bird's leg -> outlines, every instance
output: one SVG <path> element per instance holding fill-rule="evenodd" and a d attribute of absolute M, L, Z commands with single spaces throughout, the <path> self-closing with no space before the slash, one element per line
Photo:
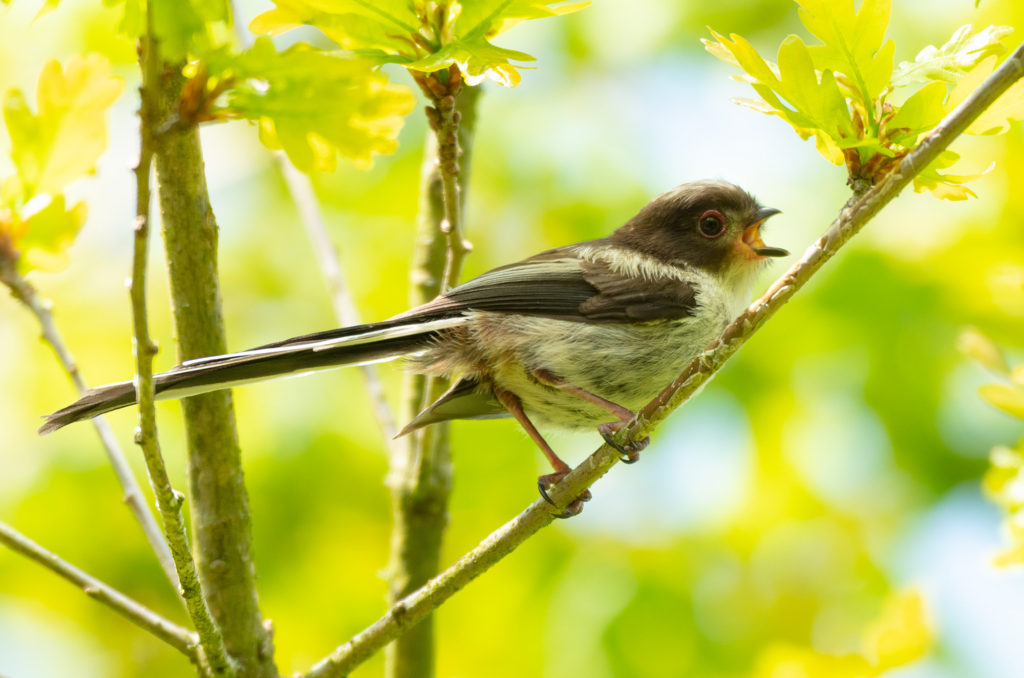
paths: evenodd
<path fill-rule="evenodd" d="M 532 370 L 531 375 L 541 383 L 554 387 L 576 396 L 607 411 L 619 419 L 616 421 L 603 423 L 598 426 L 598 431 L 606 443 L 621 453 L 620 460 L 624 463 L 630 464 L 638 461 L 640 452 L 649 444 L 650 440 L 649 436 L 642 440 L 621 445 L 614 440 L 614 435 L 620 431 L 625 424 L 635 417 L 635 413 L 620 405 L 582 388 L 567 382 L 545 369 Z"/>
<path fill-rule="evenodd" d="M 547 488 L 558 482 L 571 471 L 571 467 L 562 460 L 553 450 L 524 412 L 521 400 L 513 393 L 494 386 L 493 390 L 497 399 L 512 415 L 541 450 L 555 471 L 550 474 L 538 476 L 538 488 L 541 495 L 548 503 L 555 505 L 547 493 Z M 562 518 L 571 517 L 581 512 L 583 502 L 588 501 L 592 495 L 588 489 L 566 507 L 565 511 L 555 517 Z"/>

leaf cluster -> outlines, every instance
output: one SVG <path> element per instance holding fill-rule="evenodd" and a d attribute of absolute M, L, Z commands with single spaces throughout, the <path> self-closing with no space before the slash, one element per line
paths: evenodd
<path fill-rule="evenodd" d="M 894 42 L 884 39 L 891 11 L 891 0 L 864 0 L 856 12 L 852 0 L 795 0 L 803 26 L 821 43 L 809 45 L 799 36 L 789 35 L 778 49 L 777 62 L 766 61 L 746 39 L 733 33 L 727 37 L 711 30 L 714 40 L 702 41 L 709 53 L 744 71 L 738 79 L 750 83 L 761 99 L 736 99 L 737 103 L 787 121 L 802 138 L 814 138 L 817 149 L 830 162 L 846 165 L 851 179 L 877 182 L 995 68 L 998 56 L 1007 51 L 1001 41 L 1012 29 L 994 25 L 977 32 L 969 25 L 959 28 L 943 47 L 926 46 L 912 62 L 904 62 L 894 69 Z M 958 175 L 946 172 L 960 157 L 948 149 L 915 180 L 915 190 L 928 190 L 940 198 L 963 199 L 974 193 L 963 184 L 979 175 Z M 1024 116 L 1024 88 L 1016 87 L 968 131 L 979 135 L 1006 131 L 1009 120 Z"/>
<path fill-rule="evenodd" d="M 70 58 L 64 68 L 56 61 L 50 61 L 44 67 L 38 81 L 35 113 L 31 108 L 25 95 L 18 89 L 9 89 L 3 96 L 3 116 L 11 143 L 11 156 L 16 172 L 0 180 L 0 257 L 16 261 L 19 272 L 24 273 L 34 268 L 55 269 L 65 264 L 65 251 L 85 221 L 87 208 L 82 201 L 68 207 L 63 193 L 67 185 L 92 171 L 107 142 L 106 118 L 109 108 L 122 92 L 123 82 L 110 74 L 110 65 L 104 57 L 95 54 Z"/>
<path fill-rule="evenodd" d="M 558 0 L 345 0 L 274 0 L 275 8 L 256 17 L 249 28 L 256 34 L 275 35 L 304 24 L 314 26 L 344 49 L 354 50 L 377 63 L 399 63 L 411 70 L 428 73 L 444 70 L 456 64 L 468 84 L 475 85 L 488 78 L 505 86 L 515 86 L 521 81 L 520 66 L 513 62 L 533 61 L 534 57 L 526 53 L 501 47 L 491 43 L 492 39 L 522 21 L 566 14 L 586 7 L 590 2 L 563 3 Z"/>
<path fill-rule="evenodd" d="M 389 84 L 386 76 L 370 68 L 365 60 L 351 55 L 326 53 L 301 42 L 280 53 L 268 37 L 258 38 L 252 48 L 237 54 L 222 51 L 208 57 L 201 75 L 211 89 L 224 85 L 224 93 L 209 111 L 212 118 L 241 117 L 257 122 L 261 141 L 270 148 L 283 149 L 295 166 L 302 170 L 333 171 L 338 153 L 361 168 L 369 166 L 375 153 L 385 154 L 394 152 L 404 118 L 416 103 L 408 87 Z"/>

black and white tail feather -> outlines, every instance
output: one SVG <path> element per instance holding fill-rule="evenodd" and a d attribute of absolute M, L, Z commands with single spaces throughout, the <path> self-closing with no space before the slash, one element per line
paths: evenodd
<path fill-rule="evenodd" d="M 466 319 L 460 315 L 423 322 L 391 321 L 334 330 L 304 336 L 240 352 L 187 361 L 167 372 L 154 376 L 156 399 L 177 399 L 269 379 L 299 375 L 327 368 L 381 362 L 416 353 L 429 347 L 439 331 L 463 323 Z M 49 415 L 39 432 L 44 435 L 76 421 L 93 417 L 137 403 L 134 381 L 124 381 L 89 390 L 76 402 Z"/>
<path fill-rule="evenodd" d="M 599 291 L 585 279 L 580 260 L 574 256 L 570 246 L 541 254 L 521 262 L 493 270 L 452 290 L 431 302 L 384 321 L 300 336 L 236 353 L 193 359 L 154 377 L 156 399 L 176 399 L 269 379 L 299 375 L 323 369 L 385 361 L 422 352 L 430 348 L 442 332 L 468 322 L 470 310 L 488 310 L 509 313 L 523 313 L 574 320 L 580 319 L 578 306 Z M 135 382 L 125 381 L 90 389 L 76 402 L 47 416 L 39 432 L 45 435 L 69 424 L 136 404 Z M 489 404 L 469 409 L 483 416 L 496 416 Z M 432 423 L 433 418 L 417 418 L 415 427 Z M 469 394 L 468 382 L 452 395 Z"/>

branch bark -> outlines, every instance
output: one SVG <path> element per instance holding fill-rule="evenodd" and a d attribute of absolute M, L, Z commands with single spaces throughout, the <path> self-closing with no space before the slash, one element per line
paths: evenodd
<path fill-rule="evenodd" d="M 801 258 L 743 313 L 698 357 L 621 431 L 616 442 L 643 439 L 669 414 L 695 394 L 724 364 L 841 247 L 894 198 L 989 106 L 1024 75 L 1024 42 L 1012 55 L 903 159 L 893 172 L 874 187 L 855 186 L 854 194 L 822 237 L 809 247 Z M 548 491 L 556 506 L 539 499 L 428 583 L 393 604 L 385 615 L 341 646 L 306 673 L 308 678 L 337 678 L 345 675 L 411 627 L 553 520 L 554 516 L 608 471 L 619 459 L 619 452 L 605 443 Z"/>
<path fill-rule="evenodd" d="M 476 118 L 476 105 L 480 87 L 463 88 L 457 97 L 446 92 L 432 93 L 428 85 L 420 83 L 433 101 L 437 124 L 432 124 L 434 134 L 427 139 L 421 175 L 421 192 L 414 259 L 410 283 L 410 304 L 415 307 L 432 299 L 456 281 L 466 249 L 461 234 L 461 201 L 465 198 L 458 185 L 459 172 L 466 176 Z M 392 447 L 388 484 L 391 489 L 393 524 L 388 572 L 390 604 L 396 602 L 424 584 L 439 571 L 441 546 L 448 518 L 447 507 L 452 483 L 448 424 L 437 424 L 406 435 Z M 427 619 L 388 650 L 386 674 L 391 678 L 427 678 L 434 673 L 433 620 Z M 407 422 L 447 388 L 446 381 L 408 374 L 403 383 L 402 416 Z M 454 254 L 451 247 L 456 243 L 463 251 Z"/>
<path fill-rule="evenodd" d="M 171 486 L 156 434 L 155 397 L 153 375 L 153 358 L 158 348 L 149 335 L 145 285 L 149 237 L 150 193 L 150 179 L 154 150 L 154 130 L 162 118 L 159 114 L 159 90 L 163 72 L 150 26 L 140 45 L 140 63 L 142 74 L 140 117 L 140 158 L 135 171 L 137 204 L 134 238 L 133 269 L 131 281 L 131 295 L 137 370 L 136 387 L 138 397 L 140 426 L 137 432 L 137 440 L 142 449 L 180 584 L 179 593 L 197 630 L 202 651 L 201 663 L 215 674 L 232 676 L 235 671 L 226 654 L 221 631 L 213 621 L 201 588 L 195 564 L 188 544 L 181 508 L 184 497 Z"/>
<path fill-rule="evenodd" d="M 43 566 L 80 588 L 87 595 L 109 607 L 129 620 L 186 655 L 192 662 L 198 663 L 197 649 L 199 641 L 196 634 L 162 617 L 148 608 L 62 559 L 4 523 L 0 523 L 0 542 Z"/>
<path fill-rule="evenodd" d="M 273 659 L 273 646 L 269 625 L 265 626 L 259 609 L 251 544 L 251 523 L 231 394 L 227 389 L 182 400 L 187 443 L 189 487 L 198 566 L 209 609 L 223 635 L 225 649 L 238 665 L 239 675 L 272 678 L 278 675 Z M 163 231 L 180 361 L 227 352 L 217 265 L 218 230 L 209 199 L 197 126 L 193 125 L 170 125 L 154 142 Z M 160 120 L 175 120 L 184 83 L 180 65 L 162 64 L 158 113 Z"/>
<path fill-rule="evenodd" d="M 123 492 L 122 499 L 137 520 L 161 567 L 176 592 L 180 587 L 172 555 L 153 514 L 147 505 L 143 493 L 111 428 L 103 416 L 97 416 L 92 422 Z M 52 349 L 59 363 L 72 382 L 79 396 L 88 390 L 88 386 L 63 338 L 58 329 L 48 303 L 41 298 L 33 285 L 16 271 L 16 261 L 0 256 L 0 280 L 9 287 L 13 295 L 33 313 L 40 325 L 42 338 Z"/>

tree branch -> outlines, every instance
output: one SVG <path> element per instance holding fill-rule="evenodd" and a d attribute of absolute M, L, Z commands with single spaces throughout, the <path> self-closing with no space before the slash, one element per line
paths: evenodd
<path fill-rule="evenodd" d="M 159 121 L 157 104 L 159 96 L 157 88 L 163 75 L 150 25 L 140 44 L 140 63 L 142 74 L 140 117 L 140 157 L 135 171 L 137 200 L 131 293 L 137 371 L 136 388 L 138 398 L 140 426 L 137 432 L 137 440 L 143 452 L 180 583 L 179 593 L 197 630 L 204 659 L 213 673 L 232 676 L 234 672 L 227 657 L 220 631 L 214 623 L 201 590 L 195 563 L 188 545 L 181 509 L 184 497 L 171 486 L 156 434 L 155 397 L 153 374 L 153 358 L 158 348 L 149 336 L 145 285 L 149 235 L 150 177 L 154 151 L 154 131 Z M 147 11 L 147 22 L 151 22 L 151 15 Z"/>
<path fill-rule="evenodd" d="M 223 636 L 224 646 L 242 676 L 258 678 L 277 677 L 270 626 L 265 625 L 259 608 L 254 561 L 251 544 L 251 521 L 231 392 L 223 390 L 183 399 L 192 525 L 198 567 L 207 604 Z M 179 361 L 227 352 L 217 265 L 218 228 L 210 204 L 198 131 L 195 125 L 171 126 L 155 139 L 154 154 Z M 163 64 L 158 111 L 163 121 L 176 117 L 185 81 L 181 73 L 182 64 Z"/>
<path fill-rule="evenodd" d="M 901 161 L 894 171 L 872 188 L 855 187 L 855 196 L 844 206 L 825 234 L 809 247 L 803 256 L 736 320 L 664 390 L 637 414 L 618 436 L 618 442 L 640 439 L 649 434 L 669 413 L 690 398 L 810 277 L 871 219 L 894 198 L 990 105 L 1024 75 L 1024 42 L 1012 55 Z M 619 460 L 619 452 L 605 443 L 548 491 L 556 508 L 539 499 L 428 583 L 394 604 L 383 617 L 342 645 L 305 675 L 309 678 L 335 678 L 343 676 L 399 636 L 553 520 L 553 516 L 600 478 Z"/>
<path fill-rule="evenodd" d="M 410 304 L 414 307 L 430 300 L 452 285 L 465 252 L 453 256 L 451 244 L 462 243 L 460 219 L 462 196 L 458 186 L 460 147 L 463 175 L 467 172 L 479 87 L 463 88 L 457 98 L 429 75 L 417 79 L 436 106 L 426 108 L 434 133 L 428 137 L 422 168 L 415 254 L 411 273 Z M 405 436 L 392 445 L 388 483 L 391 489 L 393 523 L 388 574 L 390 603 L 397 601 L 424 584 L 439 571 L 443 534 L 448 521 L 447 506 L 452 483 L 448 424 L 437 424 Z M 390 678 L 424 678 L 434 675 L 434 645 L 432 621 L 428 619 L 388 650 L 386 674 Z M 443 392 L 448 381 L 409 374 L 403 382 L 402 417 L 407 422 Z M 442 114 L 438 109 L 454 105 Z M 455 224 L 455 228 L 445 228 L 444 223 Z"/>
<path fill-rule="evenodd" d="M 196 634 L 162 617 L 148 608 L 74 566 L 39 545 L 4 523 L 0 523 L 0 542 L 43 566 L 82 589 L 84 593 L 114 610 L 132 622 L 183 653 L 193 662 L 198 662 L 197 652 L 198 638 Z"/>
<path fill-rule="evenodd" d="M 176 591 L 180 587 L 172 556 L 157 522 L 147 505 L 141 489 L 113 432 L 103 415 L 91 419 L 124 494 L 122 499 L 132 512 L 156 555 L 162 569 Z M 88 386 L 57 327 L 49 304 L 41 298 L 33 285 L 18 273 L 12 262 L 0 256 L 0 280 L 10 288 L 14 297 L 30 309 L 40 325 L 42 338 L 52 349 L 58 361 L 71 380 L 79 396 L 88 390 Z"/>
<path fill-rule="evenodd" d="M 317 257 L 330 294 L 336 319 L 341 327 L 360 324 L 359 314 L 350 295 L 337 249 L 332 242 L 321 214 L 311 180 L 292 165 L 283 152 L 276 152 L 275 156 L 287 186 Z M 377 422 L 387 445 L 391 447 L 397 431 L 393 414 L 384 396 L 383 386 L 373 365 L 360 365 Z"/>

